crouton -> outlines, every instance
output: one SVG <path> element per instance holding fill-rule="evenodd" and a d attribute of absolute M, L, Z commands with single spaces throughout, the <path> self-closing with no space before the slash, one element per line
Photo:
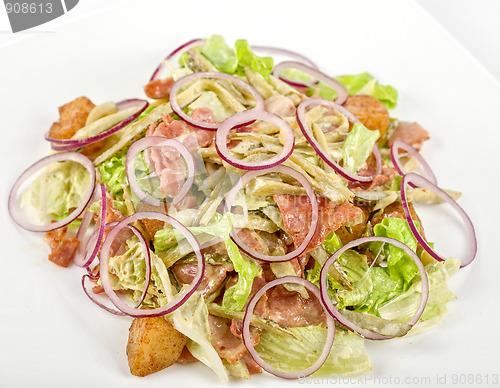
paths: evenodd
<path fill-rule="evenodd" d="M 172 365 L 178 360 L 187 341 L 187 337 L 178 331 L 163 317 L 148 317 L 134 319 L 129 330 L 129 337 L 127 347 L 127 353 L 129 366 L 130 370 L 133 375 L 142 377 L 159 371 Z"/>
<path fill-rule="evenodd" d="M 49 131 L 49 136 L 53 138 L 62 139 L 70 139 L 78 130 L 86 125 L 86 121 L 89 114 L 95 106 L 87 97 L 80 97 L 60 107 L 59 110 L 60 117 L 58 122 L 53 123 Z"/>

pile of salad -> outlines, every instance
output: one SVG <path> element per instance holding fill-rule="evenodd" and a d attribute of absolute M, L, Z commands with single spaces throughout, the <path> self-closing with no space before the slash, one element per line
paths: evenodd
<path fill-rule="evenodd" d="M 158 66 L 144 88 L 147 99 L 132 99 L 95 105 L 88 97 L 80 97 L 58 108 L 60 116 L 45 135 L 52 153 L 29 167 L 13 185 L 9 198 L 10 217 L 23 229 L 43 233 L 50 248 L 49 260 L 58 265 L 82 267 L 82 288 L 92 302 L 109 313 L 131 317 L 127 354 L 131 373 L 143 377 L 176 363 L 203 362 L 224 382 L 231 378 L 247 378 L 264 370 L 284 379 L 329 375 L 352 376 L 372 370 L 365 341 L 394 339 L 430 328 L 446 314 L 447 303 L 455 298 L 446 281 L 460 268 L 472 262 L 476 254 L 476 237 L 470 218 L 456 202 L 461 193 L 440 189 L 431 168 L 419 152 L 430 134 L 416 122 L 400 121 L 389 114 L 397 103 L 398 92 L 367 73 L 329 77 L 305 56 L 285 49 L 249 45 L 246 40 L 237 40 L 232 49 L 219 34 L 206 39 L 196 39 L 179 46 Z M 427 241 L 424 224 L 415 211 L 414 203 L 448 204 L 457 212 L 467 232 L 468 250 L 459 258 L 447 258 L 440 254 L 440 241 Z"/>

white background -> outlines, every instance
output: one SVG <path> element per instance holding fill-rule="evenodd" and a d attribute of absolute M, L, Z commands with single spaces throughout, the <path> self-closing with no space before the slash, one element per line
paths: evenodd
<path fill-rule="evenodd" d="M 500 0 L 415 0 L 422 6 L 466 49 L 500 82 L 500 51 L 499 47 L 500 35 Z M 116 3 L 126 3 L 131 0 L 80 0 L 76 7 L 66 15 L 43 25 L 26 31 L 13 34 L 10 29 L 7 15 L 4 9 L 0 9 L 0 47 L 5 44 L 10 44 L 35 34 L 44 33 L 53 33 L 54 29 L 59 25 L 70 23 L 75 19 L 96 11 L 111 7 Z M 136 2 L 145 0 L 132 0 Z"/>

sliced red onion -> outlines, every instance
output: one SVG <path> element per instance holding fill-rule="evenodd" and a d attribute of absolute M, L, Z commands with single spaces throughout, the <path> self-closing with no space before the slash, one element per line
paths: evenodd
<path fill-rule="evenodd" d="M 21 174 L 11 189 L 9 196 L 8 203 L 9 212 L 13 220 L 21 227 L 27 230 L 37 232 L 47 232 L 59 228 L 68 224 L 78 217 L 86 207 L 90 200 L 94 191 L 96 174 L 94 166 L 91 160 L 82 154 L 75 152 L 65 152 L 51 155 L 43 158 L 33 164 Z M 18 192 L 24 182 L 25 182 L 37 171 L 55 162 L 63 162 L 65 161 L 71 161 L 79 163 L 89 172 L 90 178 L 90 183 L 88 188 L 82 199 L 81 204 L 65 218 L 47 225 L 38 225 L 32 224 L 24 220 L 17 203 L 18 196 Z"/>
<path fill-rule="evenodd" d="M 217 131 L 215 141 L 216 150 L 221 158 L 229 164 L 237 168 L 248 170 L 260 170 L 272 167 L 277 165 L 288 159 L 293 152 L 295 143 L 295 138 L 294 133 L 291 127 L 287 122 L 277 115 L 263 110 L 257 110 L 253 109 L 234 114 L 223 121 L 220 125 Z M 285 140 L 282 151 L 280 153 L 265 161 L 246 162 L 238 159 L 233 156 L 227 146 L 227 137 L 231 129 L 255 120 L 261 120 L 272 124 L 278 127 Z"/>
<path fill-rule="evenodd" d="M 255 99 L 255 104 L 254 110 L 264 110 L 264 101 L 261 95 L 251 85 L 237 77 L 221 72 L 197 72 L 183 77 L 176 81 L 171 87 L 169 99 L 172 110 L 176 114 L 184 121 L 190 125 L 197 128 L 214 131 L 218 129 L 220 123 L 210 123 L 200 120 L 196 120 L 185 113 L 178 104 L 177 99 L 177 95 L 184 84 L 200 79 L 223 79 L 231 82 L 248 91 Z"/>
<path fill-rule="evenodd" d="M 473 261 L 477 252 L 477 241 L 474 227 L 468 215 L 456 201 L 444 191 L 427 179 L 415 173 L 408 173 L 402 177 L 400 190 L 401 200 L 406 219 L 415 237 L 420 245 L 434 258 L 439 261 L 443 261 L 446 259 L 438 253 L 427 243 L 418 230 L 411 216 L 406 190 L 406 185 L 412 183 L 417 187 L 421 187 L 425 189 L 433 192 L 437 195 L 444 201 L 451 205 L 457 212 L 465 225 L 469 246 L 468 250 L 465 256 L 461 261 L 461 268 L 465 267 Z"/>
<path fill-rule="evenodd" d="M 250 333 L 250 322 L 256 305 L 266 291 L 277 285 L 289 283 L 294 283 L 303 286 L 313 293 L 320 302 L 324 310 L 326 310 L 321 298 L 320 290 L 312 283 L 302 278 L 294 276 L 286 276 L 274 280 L 266 284 L 253 296 L 248 305 L 245 314 L 242 324 L 242 336 L 243 342 L 255 362 L 268 372 L 278 377 L 286 379 L 296 379 L 308 376 L 315 372 L 324 364 L 330 353 L 334 341 L 335 333 L 335 323 L 332 317 L 326 313 L 326 321 L 328 330 L 326 339 L 323 350 L 318 359 L 315 363 L 306 369 L 294 372 L 288 372 L 276 370 L 261 358 L 253 345 Z"/>
<path fill-rule="evenodd" d="M 373 340 L 383 340 L 393 338 L 393 337 L 376 333 L 366 329 L 362 328 L 350 321 L 341 314 L 333 304 L 329 297 L 328 293 L 327 278 L 328 270 L 333 263 L 347 250 L 362 244 L 372 242 L 379 242 L 391 244 L 396 247 L 404 250 L 410 256 L 417 266 L 421 277 L 421 300 L 418 308 L 414 315 L 406 323 L 413 326 L 417 323 L 426 306 L 429 294 L 429 287 L 427 274 L 422 263 L 416 254 L 405 244 L 397 240 L 392 238 L 372 236 L 359 238 L 348 243 L 334 253 L 323 265 L 320 275 L 320 287 L 322 300 L 327 310 L 337 321 L 348 329 L 357 332 L 365 338 Z"/>
<path fill-rule="evenodd" d="M 307 179 L 299 172 L 287 166 L 280 165 L 264 170 L 256 170 L 247 172 L 239 178 L 230 190 L 227 195 L 225 203 L 225 212 L 230 212 L 236 196 L 241 189 L 253 179 L 259 176 L 271 173 L 279 173 L 286 174 L 296 179 L 304 188 L 312 206 L 312 215 L 308 233 L 300 246 L 293 251 L 281 256 L 266 255 L 247 247 L 244 243 L 238 236 L 234 229 L 230 235 L 235 243 L 241 250 L 257 259 L 267 262 L 281 262 L 290 260 L 302 254 L 306 249 L 309 243 L 312 239 L 316 231 L 319 216 L 317 199 L 313 190 Z"/>
<path fill-rule="evenodd" d="M 134 160 L 139 153 L 147 148 L 155 146 L 158 147 L 171 147 L 180 153 L 185 159 L 188 170 L 188 177 L 185 182 L 180 191 L 173 199 L 172 202 L 174 205 L 183 200 L 193 185 L 195 176 L 195 162 L 193 156 L 183 144 L 174 139 L 169 139 L 158 136 L 148 136 L 133 143 L 127 151 L 126 160 L 126 172 L 128 181 L 131 189 L 140 199 L 149 204 L 155 206 L 159 206 L 164 202 L 143 191 L 137 182 L 134 171 Z"/>
<path fill-rule="evenodd" d="M 92 280 L 96 280 L 93 277 L 88 274 L 86 274 L 82 276 L 81 284 L 84 292 L 88 297 L 91 301 L 101 308 L 110 313 L 116 315 L 120 316 L 124 316 L 127 315 L 118 310 L 109 307 L 104 304 L 97 299 L 93 292 L 88 290 L 86 286 L 86 279 Z"/>
<path fill-rule="evenodd" d="M 98 252 L 102 244 L 102 238 L 101 243 L 97 244 L 99 236 L 100 228 L 97 228 L 90 237 L 85 247 L 85 252 L 84 250 L 85 257 L 89 257 L 89 253 L 91 249 L 94 249 L 94 247 L 98 246 Z M 92 280 L 97 280 L 99 277 L 99 271 L 95 274 L 90 267 L 94 259 L 89 258 L 83 267 L 87 269 L 88 275 Z M 105 227 L 105 231 L 113 227 L 118 224 L 118 221 L 114 221 L 106 224 Z M 98 256 L 96 255 L 94 258 Z"/>
<path fill-rule="evenodd" d="M 346 100 L 348 96 L 347 90 L 341 83 L 318 70 L 317 68 L 311 67 L 302 63 L 294 61 L 285 61 L 277 65 L 273 70 L 273 75 L 281 79 L 286 82 L 290 82 L 289 81 L 280 77 L 281 72 L 286 69 L 294 68 L 307 74 L 311 76 L 314 80 L 322 82 L 333 89 L 337 92 L 338 96 L 335 101 L 337 104 L 342 105 Z"/>
<path fill-rule="evenodd" d="M 323 105 L 334 109 L 345 115 L 349 121 L 356 123 L 361 123 L 353 114 L 343 107 L 331 101 L 320 98 L 311 98 L 301 102 L 298 106 L 296 112 L 297 121 L 302 132 L 310 144 L 321 158 L 339 174 L 350 181 L 355 182 L 371 182 L 378 175 L 382 173 L 383 164 L 379 149 L 376 144 L 374 145 L 373 152 L 376 162 L 376 171 L 374 175 L 370 176 L 362 176 L 350 172 L 334 161 L 327 151 L 322 148 L 315 138 L 310 127 L 309 126 L 306 121 L 306 109 L 312 106 Z"/>
<path fill-rule="evenodd" d="M 174 311 L 187 301 L 200 285 L 205 269 L 205 261 L 199 243 L 192 233 L 183 225 L 175 219 L 167 215 L 156 212 L 144 211 L 146 212 L 137 212 L 121 221 L 110 231 L 105 240 L 101 249 L 100 258 L 100 277 L 103 288 L 113 304 L 121 311 L 127 315 L 134 317 L 150 317 L 166 315 Z M 168 223 L 180 232 L 192 246 L 197 259 L 197 272 L 188 288 L 180 295 L 163 307 L 152 309 L 139 309 L 137 305 L 135 308 L 130 306 L 121 300 L 111 287 L 109 280 L 108 263 L 110 246 L 120 230 L 141 219 L 153 219 L 162 221 Z M 147 247 L 144 255 L 149 255 L 149 250 Z"/>
<path fill-rule="evenodd" d="M 93 234 L 97 233 L 95 238 L 92 242 L 92 235 L 85 245 L 84 241 L 84 237 L 89 226 L 92 216 L 89 210 L 84 215 L 76 236 L 76 237 L 80 242 L 77 252 L 74 258 L 75 265 L 82 267 L 88 267 L 96 256 L 100 248 L 104 235 L 106 215 L 107 211 L 106 190 L 104 184 L 100 183 L 96 191 L 98 195 L 100 195 L 101 200 L 100 223 L 99 227 Z M 93 245 L 92 251 L 88 255 L 89 248 L 89 244 Z"/>
<path fill-rule="evenodd" d="M 271 55 L 279 55 L 288 57 L 294 60 L 294 61 L 301 62 L 306 65 L 313 68 L 317 68 L 317 65 L 309 59 L 301 54 L 295 52 L 290 50 L 281 48 L 265 46 L 256 46 L 252 45 L 251 48 L 254 51 L 262 52 L 267 53 Z"/>
<path fill-rule="evenodd" d="M 166 62 L 170 61 L 175 55 L 181 55 L 185 52 L 191 49 L 191 48 L 198 47 L 204 44 L 204 39 L 193 39 L 183 44 L 174 50 L 168 55 L 165 58 L 158 66 L 153 73 L 151 77 L 149 82 L 150 82 L 158 78 L 158 76 L 164 68 Z"/>
<path fill-rule="evenodd" d="M 437 179 L 429 165 L 419 152 L 409 144 L 400 140 L 395 140 L 392 145 L 390 149 L 390 156 L 394 166 L 400 175 L 405 175 L 406 173 L 403 168 L 400 158 L 399 150 L 402 149 L 406 151 L 409 155 L 413 157 L 418 161 L 422 168 L 424 172 L 426 178 L 434 184 L 437 185 Z M 416 187 L 413 183 L 409 183 L 410 186 L 414 188 Z"/>
<path fill-rule="evenodd" d="M 51 143 L 52 149 L 59 151 L 71 150 L 92 144 L 104 139 L 116 133 L 137 119 L 142 112 L 147 108 L 149 104 L 146 100 L 134 99 L 119 101 L 116 106 L 121 110 L 132 108 L 138 106 L 138 111 L 128 117 L 113 127 L 94 136 L 82 139 L 58 139 L 50 137 L 48 133 L 45 135 L 45 139 Z"/>

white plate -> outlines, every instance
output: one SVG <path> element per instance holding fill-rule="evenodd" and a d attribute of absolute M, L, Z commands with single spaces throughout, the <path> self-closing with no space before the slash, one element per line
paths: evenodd
<path fill-rule="evenodd" d="M 449 304 L 449 314 L 437 328 L 420 336 L 371 344 L 368 348 L 375 371 L 359 380 L 370 385 L 420 383 L 424 385 L 453 385 L 457 381 L 486 386 L 498 379 L 498 323 L 500 319 L 498 276 L 500 269 L 497 242 L 500 233 L 496 206 L 499 184 L 495 178 L 498 128 L 497 112 L 500 105 L 500 87 L 450 36 L 413 2 L 401 1 L 310 1 L 301 3 L 262 1 L 243 2 L 215 1 L 166 2 L 158 0 L 129 2 L 79 20 L 52 33 L 37 34 L 2 49 L 0 54 L 1 158 L 4 169 L 2 188 L 2 251 L 0 280 L 4 299 L 0 309 L 0 386 L 144 387 L 187 383 L 219 386 L 214 373 L 200 365 L 175 366 L 143 379 L 129 375 L 125 352 L 129 320 L 112 316 L 96 308 L 81 291 L 79 268 L 62 269 L 47 261 L 47 249 L 40 236 L 20 230 L 10 221 L 6 208 L 8 191 L 19 173 L 49 150 L 42 136 L 57 117 L 57 106 L 83 94 L 98 102 L 142 96 L 142 86 L 164 55 L 188 39 L 221 33 L 231 42 L 242 36 L 254 44 L 282 46 L 306 54 L 331 74 L 371 72 L 382 82 L 395 86 L 400 94 L 399 105 L 392 115 L 407 120 L 417 120 L 430 131 L 432 138 L 423 151 L 443 186 L 463 191 L 461 202 L 475 223 L 479 244 L 476 262 L 460 272 L 450 283 L 458 298 Z M 296 385 L 300 382 L 285 382 L 265 375 L 255 377 L 249 384 L 268 386 Z M 356 383 L 357 378 L 329 383 Z"/>

